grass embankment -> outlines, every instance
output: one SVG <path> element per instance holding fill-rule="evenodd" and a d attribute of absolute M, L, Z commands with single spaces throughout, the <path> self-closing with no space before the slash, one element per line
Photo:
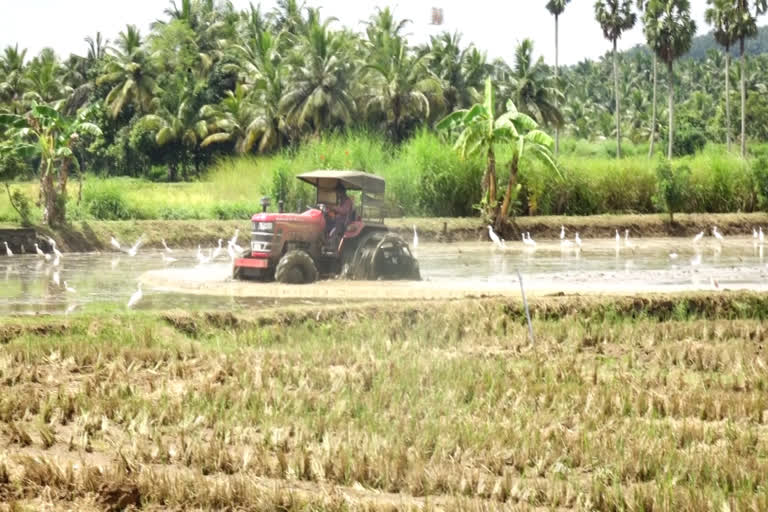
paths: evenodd
<path fill-rule="evenodd" d="M 271 196 L 275 210 L 278 198 L 285 198 L 287 210 L 313 202 L 313 188 L 294 179 L 299 173 L 317 169 L 357 169 L 382 175 L 387 181 L 387 197 L 392 216 L 443 217 L 467 217 L 477 213 L 473 205 L 481 201 L 480 182 L 486 165 L 483 154 L 461 159 L 451 146 L 434 134 L 422 132 L 396 147 L 377 136 L 355 133 L 328 136 L 273 155 L 223 159 L 210 168 L 200 181 L 168 184 L 123 177 L 99 178 L 88 175 L 83 187 L 82 201 L 77 202 L 77 182 L 70 183 L 68 210 L 69 220 L 234 220 L 246 218 L 260 207 L 261 196 Z M 522 188 L 515 202 L 516 213 L 535 215 L 583 215 L 660 212 L 656 196 L 658 189 L 656 170 L 659 159 L 647 159 L 645 144 L 625 144 L 625 158 L 616 161 L 613 141 L 589 142 L 564 139 L 559 160 L 562 176 L 533 162 L 522 162 L 519 179 Z M 748 212 L 768 209 L 768 160 L 757 158 L 744 160 L 715 144 L 710 144 L 697 155 L 674 159 L 673 167 L 687 166 L 692 171 L 679 208 L 683 212 Z M 497 162 L 501 191 L 506 183 L 510 150 L 502 146 L 497 149 Z M 0 196 L 0 222 L 18 222 L 18 217 L 4 192 Z M 23 191 L 30 199 L 39 197 L 37 183 L 26 182 L 12 185 Z M 768 154 L 768 146 L 756 145 L 750 149 L 758 154 Z M 33 207 L 33 221 L 39 221 L 41 211 Z"/>
<path fill-rule="evenodd" d="M 182 313 L 84 316 L 65 319 L 4 319 L 0 357 L 0 469 L 0 503 L 90 509 L 141 503 L 143 509 L 391 510 L 427 504 L 447 510 L 485 510 L 519 508 L 612 510 L 763 510 L 768 508 L 768 403 L 765 349 L 768 299 L 755 293 L 617 299 L 545 298 L 532 303 L 536 344 L 529 344 L 519 304 L 497 300 L 293 310 L 245 316 Z"/>
<path fill-rule="evenodd" d="M 579 231 L 581 238 L 614 236 L 616 230 L 629 229 L 633 237 L 667 236 L 690 236 L 703 230 L 709 235 L 714 224 L 727 236 L 751 234 L 754 226 L 768 226 L 768 214 L 753 213 L 749 214 L 680 214 L 675 217 L 675 223 L 671 225 L 665 215 L 609 215 L 578 217 L 552 216 L 520 217 L 500 232 L 508 240 L 519 240 L 521 232 L 529 231 L 534 238 L 558 238 L 561 226 L 565 226 L 570 236 Z M 112 235 L 130 246 L 140 235 L 144 235 L 145 247 L 160 248 L 164 238 L 169 246 L 183 248 L 208 247 L 215 244 L 218 238 L 229 239 L 237 228 L 241 231 L 240 245 L 247 242 L 251 228 L 247 217 L 239 221 L 224 220 L 130 221 L 79 221 L 71 223 L 68 227 L 53 231 L 43 226 L 35 227 L 40 234 L 53 236 L 63 251 L 112 251 L 109 241 Z M 388 227 L 410 242 L 415 224 L 421 241 L 465 241 L 488 240 L 487 227 L 479 218 L 409 218 L 386 219 Z"/>

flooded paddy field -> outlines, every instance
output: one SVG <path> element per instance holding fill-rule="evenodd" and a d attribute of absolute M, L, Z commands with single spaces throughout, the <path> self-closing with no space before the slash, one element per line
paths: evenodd
<path fill-rule="evenodd" d="M 141 250 L 133 257 L 120 253 L 66 253 L 58 267 L 34 255 L 26 254 L 0 258 L 0 314 L 73 313 L 96 306 L 123 308 L 141 280 L 144 296 L 137 309 L 237 310 L 290 303 L 338 302 L 366 300 L 450 298 L 477 296 L 519 296 L 518 270 L 522 276 L 527 291 L 530 295 L 560 293 L 573 294 L 605 293 L 616 294 L 738 289 L 762 291 L 768 288 L 768 275 L 763 246 L 752 239 L 731 237 L 720 243 L 709 237 L 696 244 L 689 239 L 664 238 L 632 239 L 618 243 L 612 239 L 583 240 L 581 249 L 572 244 L 565 246 L 558 240 L 539 242 L 535 248 L 516 242 L 501 249 L 488 242 L 441 244 L 423 244 L 416 249 L 423 280 L 419 282 L 357 282 L 342 280 L 328 280 L 309 285 L 293 285 L 232 281 L 226 256 L 211 264 L 198 265 L 194 250 L 174 251 L 175 263 L 166 266 L 159 250 Z"/>

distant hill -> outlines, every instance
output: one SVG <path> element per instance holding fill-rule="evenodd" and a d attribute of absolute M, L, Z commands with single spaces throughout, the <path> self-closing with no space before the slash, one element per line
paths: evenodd
<path fill-rule="evenodd" d="M 694 37 L 690 51 L 684 56 L 696 59 L 700 59 L 705 58 L 708 50 L 713 49 L 722 50 L 722 47 L 716 42 L 711 32 L 704 35 Z M 764 26 L 759 28 L 757 37 L 745 40 L 745 53 L 748 55 L 756 55 L 768 52 L 768 26 Z M 626 52 L 630 54 L 640 51 L 647 52 L 650 51 L 646 45 L 638 45 Z M 738 42 L 731 49 L 732 56 L 738 56 L 739 52 L 739 47 Z"/>

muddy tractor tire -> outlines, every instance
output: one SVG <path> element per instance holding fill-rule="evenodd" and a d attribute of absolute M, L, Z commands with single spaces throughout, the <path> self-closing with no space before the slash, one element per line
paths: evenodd
<path fill-rule="evenodd" d="M 406 241 L 398 235 L 384 231 L 373 231 L 362 235 L 355 251 L 344 265 L 344 277 L 351 279 L 364 280 L 421 280 L 418 261 L 412 254 Z"/>
<path fill-rule="evenodd" d="M 318 276 L 318 272 L 315 264 L 312 258 L 307 252 L 300 250 L 292 250 L 285 253 L 280 260 L 276 268 L 275 274 L 275 278 L 278 282 L 286 284 L 304 284 L 311 283 L 317 280 Z"/>

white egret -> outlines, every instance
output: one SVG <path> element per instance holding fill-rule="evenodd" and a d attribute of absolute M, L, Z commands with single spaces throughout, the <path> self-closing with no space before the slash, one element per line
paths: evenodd
<path fill-rule="evenodd" d="M 758 236 L 759 242 L 762 244 L 764 241 L 764 234 L 761 226 L 759 229 Z"/>
<path fill-rule="evenodd" d="M 720 244 L 721 243 L 725 240 L 721 233 L 718 232 L 717 227 L 718 226 L 713 226 L 712 230 L 712 234 Z"/>
<path fill-rule="evenodd" d="M 136 256 L 137 253 L 139 249 L 143 242 L 143 235 L 141 235 L 132 247 L 126 251 L 128 255 L 132 257 Z"/>
<path fill-rule="evenodd" d="M 237 254 L 233 248 L 233 244 L 229 240 L 227 247 L 227 251 L 231 261 L 233 263 L 237 256 Z"/>
<path fill-rule="evenodd" d="M 137 291 L 132 294 L 127 304 L 127 308 L 132 308 L 143 298 L 142 285 L 139 281 Z"/>
<path fill-rule="evenodd" d="M 561 240 L 565 239 L 565 229 L 563 225 L 561 225 L 560 238 Z"/>
<path fill-rule="evenodd" d="M 56 271 L 54 271 L 52 275 L 52 281 L 58 286 L 60 286 L 60 274 L 58 270 Z"/>
<path fill-rule="evenodd" d="M 700 242 L 706 232 L 702 231 L 693 237 L 693 243 L 697 243 Z"/>
<path fill-rule="evenodd" d="M 211 261 L 215 260 L 223 250 L 222 245 L 222 239 L 218 239 L 218 247 L 215 248 L 212 253 L 211 257 Z"/>
<path fill-rule="evenodd" d="M 415 224 L 413 226 L 413 238 L 412 247 L 415 251 L 418 247 L 419 241 L 417 230 Z"/>
<path fill-rule="evenodd" d="M 527 232 L 522 234 L 522 240 L 523 244 L 530 247 L 534 247 L 537 243 L 535 241 L 531 239 L 529 233 L 528 234 Z"/>
<path fill-rule="evenodd" d="M 669 258 L 672 260 L 677 260 L 678 258 L 678 254 L 674 252 L 673 252 L 669 254 Z"/>
<path fill-rule="evenodd" d="M 9 247 L 7 241 L 5 241 L 4 244 L 6 251 L 7 256 L 13 256 L 13 253 Z"/>
<path fill-rule="evenodd" d="M 531 238 L 530 232 L 526 232 L 527 238 L 531 246 L 536 246 L 536 242 Z"/>
<path fill-rule="evenodd" d="M 52 264 L 54 267 L 58 267 L 60 264 L 60 256 L 57 254 L 54 259 Z"/>
<path fill-rule="evenodd" d="M 59 259 L 63 258 L 63 254 L 57 249 L 55 242 L 52 243 L 52 248 L 55 256 L 58 260 Z"/>
<path fill-rule="evenodd" d="M 110 265 L 113 270 L 117 267 L 120 262 L 120 257 L 116 257 L 111 260 Z"/>
<path fill-rule="evenodd" d="M 34 245 L 36 253 L 38 257 L 45 257 L 45 253 L 40 249 L 38 244 L 36 242 Z"/>
<path fill-rule="evenodd" d="M 165 240 L 163 238 L 161 241 L 164 248 L 166 252 L 171 253 L 173 252 L 167 245 Z"/>
<path fill-rule="evenodd" d="M 488 225 L 489 236 L 493 243 L 498 247 L 503 249 L 500 238 L 499 237 L 494 231 L 491 225 Z"/>
<path fill-rule="evenodd" d="M 620 245 L 621 241 L 621 239 L 620 235 L 617 228 L 615 231 L 615 238 L 617 249 Z"/>
<path fill-rule="evenodd" d="M 753 239 L 758 239 L 758 234 L 757 230 L 753 227 L 752 231 L 753 237 Z"/>
<path fill-rule="evenodd" d="M 119 241 L 113 236 L 110 239 L 110 243 L 115 249 L 120 250 L 121 250 L 121 245 Z"/>
<path fill-rule="evenodd" d="M 575 235 L 574 240 L 575 244 L 580 248 L 582 247 L 582 241 L 580 237 L 578 231 Z"/>
<path fill-rule="evenodd" d="M 571 240 L 566 239 L 562 239 L 560 245 L 561 243 L 561 250 L 568 250 L 572 248 L 574 244 Z"/>
<path fill-rule="evenodd" d="M 691 258 L 691 262 L 690 262 L 692 266 L 697 266 L 701 264 L 702 262 L 702 256 L 699 252 L 699 254 L 696 254 L 692 260 Z"/>
<path fill-rule="evenodd" d="M 78 304 L 75 303 L 68 306 L 65 312 L 66 316 L 75 311 L 74 310 L 78 307 Z"/>
<path fill-rule="evenodd" d="M 167 256 L 164 251 L 163 253 L 161 253 L 162 260 L 165 265 L 169 265 L 177 261 L 177 258 Z"/>
<path fill-rule="evenodd" d="M 629 230 L 625 228 L 625 232 L 624 243 L 626 247 L 631 247 L 632 244 L 631 243 L 629 237 Z"/>
<path fill-rule="evenodd" d="M 69 293 L 76 293 L 76 289 L 68 285 L 67 281 L 65 280 L 63 283 L 65 291 Z"/>
<path fill-rule="evenodd" d="M 233 247 L 237 247 L 238 238 L 239 236 L 239 228 L 236 228 L 235 232 L 233 236 L 230 240 L 231 244 L 232 242 Z"/>

